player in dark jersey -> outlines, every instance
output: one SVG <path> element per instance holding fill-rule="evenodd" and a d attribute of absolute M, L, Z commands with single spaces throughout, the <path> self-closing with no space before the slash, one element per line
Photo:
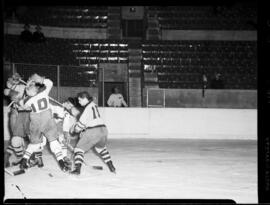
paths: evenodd
<path fill-rule="evenodd" d="M 78 94 L 79 104 L 84 107 L 84 109 L 77 123 L 71 128 L 71 132 L 80 133 L 80 137 L 78 142 L 74 150 L 75 155 L 74 156 L 75 169 L 70 173 L 73 174 L 79 175 L 81 171 L 81 167 L 84 160 L 84 153 L 88 151 L 94 147 L 95 150 L 107 165 L 110 171 L 115 173 L 115 168 L 112 162 L 111 157 L 106 147 L 108 132 L 107 128 L 104 123 L 100 116 L 97 105 L 93 101 L 89 94 L 86 92 L 82 92 Z"/>
<path fill-rule="evenodd" d="M 25 148 L 25 144 L 27 140 L 29 134 L 30 114 L 29 116 L 30 110 L 23 109 L 18 103 L 20 100 L 25 98 L 25 85 L 20 82 L 21 76 L 16 72 L 12 77 L 8 79 L 7 84 L 6 82 L 7 87 L 4 91 L 4 94 L 9 97 L 13 101 L 10 105 L 9 124 L 11 132 L 11 136 L 10 143 L 5 153 L 4 162 L 5 160 L 5 167 L 10 167 L 10 156 L 15 154 L 16 160 L 12 163 L 17 164 L 22 159 L 24 152 Z"/>

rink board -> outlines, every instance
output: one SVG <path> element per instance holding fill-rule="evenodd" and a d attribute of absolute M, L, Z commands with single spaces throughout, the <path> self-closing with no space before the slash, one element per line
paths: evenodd
<path fill-rule="evenodd" d="M 200 139 L 250 139 L 257 140 L 257 109 L 224 109 L 190 108 L 104 108 L 100 107 L 99 111 L 109 130 L 109 134 L 110 138 L 147 138 L 152 139 L 161 138 L 170 138 L 183 139 L 187 138 Z M 4 139 L 7 140 L 11 137 L 8 128 L 8 115 L 9 109 L 4 106 Z"/>

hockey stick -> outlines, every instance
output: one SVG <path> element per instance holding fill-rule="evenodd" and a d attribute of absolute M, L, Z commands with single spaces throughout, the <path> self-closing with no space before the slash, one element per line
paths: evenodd
<path fill-rule="evenodd" d="M 6 168 L 5 167 L 5 172 L 10 175 L 12 176 L 21 175 L 19 174 L 24 174 L 25 172 L 25 170 L 24 169 L 20 169 L 13 172 L 10 171 Z"/>
<path fill-rule="evenodd" d="M 13 101 L 6 107 L 9 108 L 16 102 Z"/>

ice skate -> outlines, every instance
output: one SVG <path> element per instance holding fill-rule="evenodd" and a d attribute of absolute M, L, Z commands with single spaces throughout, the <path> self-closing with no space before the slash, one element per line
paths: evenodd
<path fill-rule="evenodd" d="M 63 161 L 62 159 L 58 161 L 58 163 L 62 171 L 66 172 L 70 170 L 70 169 L 66 164 L 64 161 L 64 159 Z"/>
<path fill-rule="evenodd" d="M 73 171 L 69 172 L 74 175 L 80 175 L 81 169 L 81 164 L 75 164 L 75 169 Z"/>
<path fill-rule="evenodd" d="M 67 157 L 64 157 L 63 159 L 67 167 L 68 166 L 71 170 L 72 165 L 72 161 Z"/>
<path fill-rule="evenodd" d="M 27 169 L 29 167 L 28 162 L 29 161 L 25 158 L 22 158 L 22 159 L 19 166 L 21 170 L 22 169 Z"/>
<path fill-rule="evenodd" d="M 39 157 L 35 160 L 37 160 L 37 166 L 40 168 L 42 168 L 44 165 L 42 157 Z"/>
<path fill-rule="evenodd" d="M 112 162 L 113 161 L 109 161 L 108 163 L 107 161 L 107 165 L 110 171 L 114 173 L 116 173 L 116 170 Z"/>

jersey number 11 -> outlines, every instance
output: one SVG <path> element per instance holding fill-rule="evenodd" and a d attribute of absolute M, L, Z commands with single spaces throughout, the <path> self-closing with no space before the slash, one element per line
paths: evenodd
<path fill-rule="evenodd" d="M 96 119 L 98 115 L 98 118 L 100 118 L 100 115 L 97 107 L 95 104 L 95 107 L 92 107 L 93 115 L 93 119 Z"/>

